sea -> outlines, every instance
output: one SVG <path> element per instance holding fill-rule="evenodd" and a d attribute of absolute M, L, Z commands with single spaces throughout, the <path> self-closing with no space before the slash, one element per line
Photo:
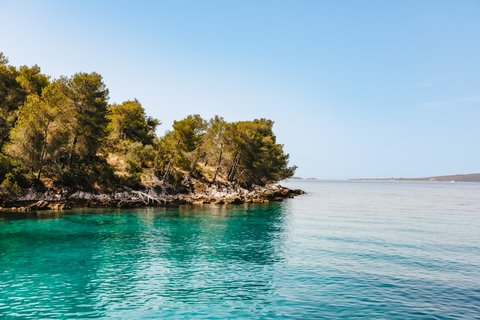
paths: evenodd
<path fill-rule="evenodd" d="M 151 207 L 136 209 L 90 209 L 55 211 L 0 213 L 0 319 L 469 319 L 480 319 L 480 183 L 392 181 L 345 181 L 289 180 L 281 182 L 285 187 L 303 189 L 307 194 L 283 201 L 258 204 L 184 206 L 175 208 Z"/>

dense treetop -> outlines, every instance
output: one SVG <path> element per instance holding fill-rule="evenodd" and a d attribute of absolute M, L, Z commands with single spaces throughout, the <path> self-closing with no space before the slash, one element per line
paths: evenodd
<path fill-rule="evenodd" d="M 217 183 L 235 182 L 245 187 L 255 184 L 262 185 L 291 177 L 296 167 L 288 167 L 288 155 L 283 152 L 283 146 L 277 143 L 272 129 L 273 121 L 265 119 L 256 119 L 252 121 L 227 122 L 220 116 L 207 120 L 196 114 L 174 122 L 172 129 L 162 137 L 157 137 L 155 131 L 161 122 L 146 115 L 141 103 L 135 99 L 118 104 L 108 104 L 108 91 L 101 76 L 96 73 L 78 73 L 72 76 L 53 79 L 43 74 L 38 66 L 17 68 L 8 64 L 8 59 L 0 52 L 0 194 L 19 194 L 22 188 L 34 186 L 38 188 L 47 187 L 111 191 L 118 185 L 142 186 L 147 177 L 153 178 L 161 186 L 172 188 L 180 186 L 185 178 L 191 176 L 210 184 Z"/>

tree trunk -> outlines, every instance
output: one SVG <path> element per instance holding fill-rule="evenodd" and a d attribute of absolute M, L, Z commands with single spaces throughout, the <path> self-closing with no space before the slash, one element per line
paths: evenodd
<path fill-rule="evenodd" d="M 49 126 L 51 121 L 49 120 L 48 119 L 44 132 L 44 138 L 41 155 L 40 157 L 39 172 L 37 177 L 35 181 L 35 186 L 40 180 L 41 174 L 43 169 L 44 163 L 46 157 L 47 151 L 46 153 L 47 143 L 48 128 Z"/>
<path fill-rule="evenodd" d="M 235 157 L 235 160 L 232 166 L 228 176 L 228 181 L 232 182 L 234 180 L 236 173 L 237 170 L 240 162 L 241 157 L 239 154 L 238 157 Z"/>
<path fill-rule="evenodd" d="M 77 140 L 77 135 L 75 134 L 72 146 L 72 150 L 70 152 L 68 160 L 68 167 L 70 168 L 71 166 L 72 154 L 74 151 L 76 146 Z"/>
<path fill-rule="evenodd" d="M 190 173 L 193 173 L 195 171 L 199 157 L 198 153 L 195 150 L 194 153 L 195 151 L 195 156 L 191 164 L 190 169 Z"/>
<path fill-rule="evenodd" d="M 231 164 L 230 168 L 227 174 L 227 180 L 230 180 L 231 173 L 237 158 L 237 154 L 234 155 L 236 156 L 234 156 L 232 161 Z"/>
<path fill-rule="evenodd" d="M 166 170 L 162 179 L 162 183 L 164 183 L 166 178 L 167 177 L 170 170 L 171 164 L 172 161 L 176 153 L 177 152 L 174 152 L 170 159 Z"/>
<path fill-rule="evenodd" d="M 167 170 L 166 170 L 162 179 L 162 183 L 163 183 L 168 175 L 169 171 L 170 171 L 171 163 L 173 159 L 177 152 L 176 150 L 172 155 L 169 161 L 167 168 Z M 180 143 L 180 140 L 178 140 L 176 146 L 178 151 L 178 147 Z"/>
<path fill-rule="evenodd" d="M 236 154 L 233 160 L 227 176 L 227 180 L 229 181 L 232 179 L 230 179 L 236 163 L 238 155 Z"/>
<path fill-rule="evenodd" d="M 218 173 L 222 158 L 223 150 L 223 143 L 221 146 L 219 158 L 217 164 L 216 170 L 212 181 L 211 184 L 214 184 Z"/>

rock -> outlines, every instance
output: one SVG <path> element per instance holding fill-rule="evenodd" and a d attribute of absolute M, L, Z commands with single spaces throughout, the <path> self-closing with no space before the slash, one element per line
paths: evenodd
<path fill-rule="evenodd" d="M 303 194 L 306 194 L 306 192 L 300 189 L 289 189 L 288 193 L 291 195 L 295 196 Z"/>
<path fill-rule="evenodd" d="M 244 202 L 241 198 L 237 196 L 238 197 L 235 197 L 232 199 L 230 201 L 231 204 L 240 204 Z"/>
<path fill-rule="evenodd" d="M 4 200 L 0 205 L 9 207 L 13 206 L 7 210 L 29 210 L 34 211 L 51 209 L 56 210 L 64 210 L 73 207 L 120 207 L 161 206 L 165 205 L 174 206 L 189 204 L 193 205 L 210 204 L 219 204 L 266 203 L 270 201 L 281 201 L 286 198 L 291 198 L 306 192 L 298 189 L 292 190 L 279 185 L 271 184 L 263 186 L 254 185 L 249 189 L 241 188 L 237 183 L 217 183 L 212 185 L 191 178 L 195 185 L 194 192 L 187 194 L 179 194 L 177 190 L 164 186 L 152 187 L 140 192 L 124 186 L 117 188 L 113 194 L 102 194 L 90 192 L 76 191 L 71 194 L 66 190 L 50 189 L 43 194 L 32 188 L 26 190 L 21 197 Z"/>
<path fill-rule="evenodd" d="M 50 209 L 58 211 L 63 210 L 70 209 L 70 207 L 67 202 L 56 202 L 49 205 L 49 207 Z"/>
<path fill-rule="evenodd" d="M 278 201 L 279 202 L 283 201 L 284 198 L 283 197 L 279 197 L 277 196 L 278 197 L 273 197 L 269 200 L 272 201 Z"/>
<path fill-rule="evenodd" d="M 28 206 L 28 210 L 31 211 L 46 210 L 50 209 L 49 207 L 49 203 L 46 201 L 41 200 L 37 202 Z"/>
<path fill-rule="evenodd" d="M 33 188 L 30 188 L 26 189 L 26 191 L 27 192 L 17 199 L 19 201 L 31 201 L 36 200 L 40 198 L 42 194 L 38 192 Z"/>
<path fill-rule="evenodd" d="M 117 203 L 117 207 L 121 208 L 128 207 L 128 203 L 124 201 L 120 201 Z"/>
<path fill-rule="evenodd" d="M 203 201 L 204 204 L 209 204 L 214 202 L 215 200 L 209 197 L 207 199 L 206 197 Z"/>

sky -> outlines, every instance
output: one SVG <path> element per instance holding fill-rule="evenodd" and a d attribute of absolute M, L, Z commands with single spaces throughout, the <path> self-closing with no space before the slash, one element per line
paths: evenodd
<path fill-rule="evenodd" d="M 277 140 L 290 155 L 290 164 L 299 166 L 295 175 L 305 178 L 329 179 L 422 177 L 480 172 L 480 1 L 476 0 L 361 0 L 325 1 L 321 0 L 153 1 L 104 1 L 0 0 L 0 49 L 14 66 L 38 64 L 52 79 L 81 72 L 96 72 L 101 74 L 110 92 L 110 104 L 138 98 L 147 113 L 163 122 L 156 134 L 163 135 L 173 123 L 193 113 L 208 119 L 218 114 L 231 122 L 263 118 L 273 119 Z"/>

